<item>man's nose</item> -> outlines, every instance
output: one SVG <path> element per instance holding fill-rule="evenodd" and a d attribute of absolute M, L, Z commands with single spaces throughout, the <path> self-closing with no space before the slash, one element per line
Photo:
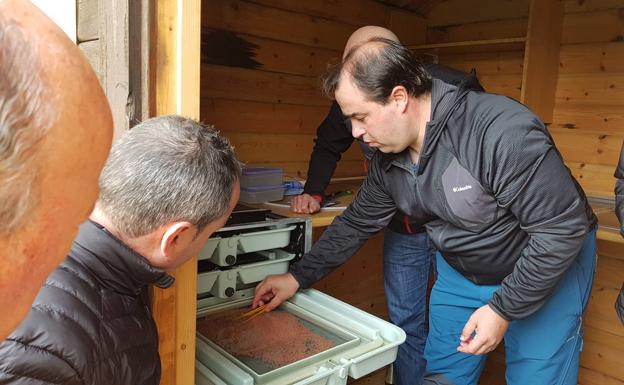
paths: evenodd
<path fill-rule="evenodd" d="M 352 122 L 352 136 L 355 138 L 359 138 L 363 135 L 365 134 L 365 130 L 358 124 L 354 122 Z"/>

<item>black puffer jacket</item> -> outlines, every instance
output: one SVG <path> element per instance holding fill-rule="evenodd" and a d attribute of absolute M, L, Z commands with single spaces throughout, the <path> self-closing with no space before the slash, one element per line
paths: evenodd
<path fill-rule="evenodd" d="M 169 287 L 174 279 L 161 270 L 153 268 L 144 258 L 134 252 L 96 223 L 89 221 L 83 224 L 67 258 L 49 277 L 37 297 L 28 316 L 13 334 L 0 345 L 0 384 L 124 385 L 157 385 L 160 381 L 160 363 L 158 351 L 158 335 L 151 313 L 148 297 L 148 285 L 153 283 L 160 287 Z"/>
<path fill-rule="evenodd" d="M 469 78 L 459 87 L 434 79 L 431 99 L 432 115 L 428 124 L 418 167 L 413 166 L 408 149 L 398 154 L 385 154 L 378 152 L 373 156 L 369 173 L 355 200 L 341 216 L 337 217 L 308 254 L 289 269 L 302 288 L 306 288 L 345 261 L 371 236 L 387 224 L 397 209 L 414 218 L 438 217 L 426 224 L 428 235 L 447 262 L 468 279 L 479 285 L 502 284 L 489 303 L 493 309 L 509 320 L 525 318 L 539 309 L 551 294 L 569 266 L 574 262 L 588 232 L 595 227 L 596 219 L 588 204 L 584 193 L 564 164 L 543 124 L 524 106 L 509 98 L 476 91 Z"/>

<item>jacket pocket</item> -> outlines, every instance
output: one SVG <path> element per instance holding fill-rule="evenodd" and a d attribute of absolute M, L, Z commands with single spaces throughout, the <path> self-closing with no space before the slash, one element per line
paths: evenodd
<path fill-rule="evenodd" d="M 478 180 L 473 177 L 470 172 L 460 165 L 456 158 L 453 158 L 441 177 L 441 185 L 442 199 L 445 203 L 450 215 L 454 217 L 454 221 L 461 227 L 467 230 L 478 232 L 488 226 L 498 217 L 499 213 L 503 209 L 498 206 L 494 197 L 485 190 Z"/>

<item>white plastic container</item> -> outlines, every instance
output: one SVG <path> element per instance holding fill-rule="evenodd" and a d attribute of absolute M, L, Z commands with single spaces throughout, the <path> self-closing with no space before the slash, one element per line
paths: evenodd
<path fill-rule="evenodd" d="M 242 171 L 240 182 L 241 188 L 248 188 L 262 186 L 274 186 L 278 185 L 282 186 L 283 180 L 283 171 L 281 168 L 263 167 L 245 167 Z"/>
<path fill-rule="evenodd" d="M 338 334 L 347 336 L 347 342 L 334 348 L 265 373 L 259 374 L 198 332 L 197 337 L 197 359 L 202 366 L 197 370 L 196 385 L 283 385 L 287 384 L 306 385 L 347 385 L 347 377 L 360 378 L 395 361 L 399 344 L 404 342 L 406 336 L 403 330 L 392 324 L 314 289 L 299 292 L 282 305 L 282 309 L 305 318 Z M 198 316 L 250 304 L 250 297 L 241 296 L 238 300 L 206 309 L 198 308 Z"/>
<path fill-rule="evenodd" d="M 266 186 L 246 187 L 241 187 L 240 192 L 240 196 L 239 200 L 244 203 L 253 204 L 266 202 L 277 201 L 283 199 L 284 188 L 282 184 L 277 185 Z"/>

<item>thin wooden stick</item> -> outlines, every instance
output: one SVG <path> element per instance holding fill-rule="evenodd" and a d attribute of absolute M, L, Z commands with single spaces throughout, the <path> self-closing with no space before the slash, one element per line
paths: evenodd
<path fill-rule="evenodd" d="M 266 309 L 263 308 L 262 310 L 251 315 L 247 317 L 244 321 L 245 322 L 247 322 L 254 318 L 267 312 Z"/>
<path fill-rule="evenodd" d="M 247 317 L 251 318 L 255 316 L 264 312 L 265 310 L 266 305 L 262 305 L 258 307 L 241 315 L 240 318 L 247 318 Z"/>

